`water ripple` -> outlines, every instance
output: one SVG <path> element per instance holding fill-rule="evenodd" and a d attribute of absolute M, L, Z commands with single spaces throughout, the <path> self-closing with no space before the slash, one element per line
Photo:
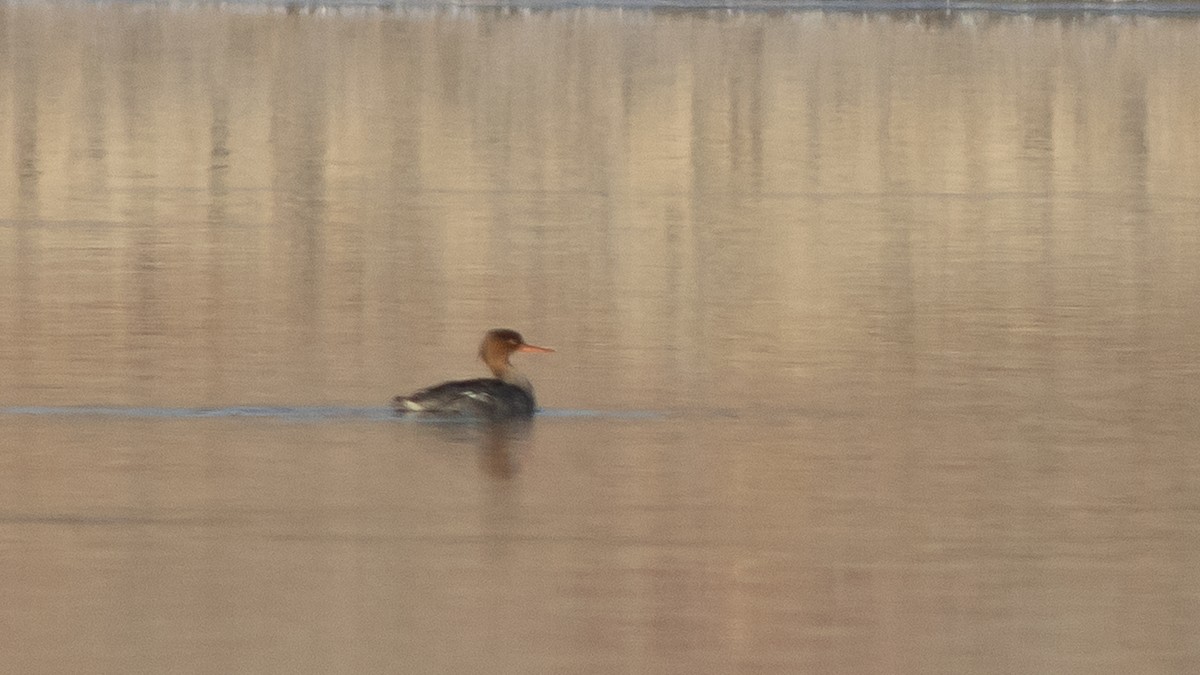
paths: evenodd
<path fill-rule="evenodd" d="M 13 406 L 0 408 L 0 416 L 104 417 L 161 419 L 242 418 L 260 418 L 293 421 L 355 420 L 390 421 L 429 421 L 431 418 L 409 417 L 397 417 L 390 407 L 356 407 L 322 406 L 297 407 L 258 406 L 196 407 L 191 408 L 96 406 Z M 658 419 L 664 415 L 652 411 L 560 409 L 543 409 L 538 412 L 539 417 L 560 418 Z"/>

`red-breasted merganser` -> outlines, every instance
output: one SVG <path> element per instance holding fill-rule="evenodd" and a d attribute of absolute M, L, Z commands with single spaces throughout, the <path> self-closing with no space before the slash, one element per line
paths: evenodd
<path fill-rule="evenodd" d="M 397 414 L 424 414 L 449 417 L 476 417 L 493 419 L 532 416 L 536 409 L 536 402 L 531 384 L 528 379 L 514 369 L 509 360 L 510 355 L 515 352 L 548 353 L 554 349 L 527 344 L 518 332 L 508 329 L 491 329 L 485 335 L 479 349 L 479 356 L 496 377 L 447 382 L 424 389 L 407 396 L 397 396 L 392 401 Z"/>

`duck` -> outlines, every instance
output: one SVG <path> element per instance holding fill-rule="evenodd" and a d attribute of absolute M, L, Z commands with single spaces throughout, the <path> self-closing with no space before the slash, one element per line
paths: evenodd
<path fill-rule="evenodd" d="M 449 381 L 425 388 L 408 395 L 395 396 L 392 402 L 396 415 L 426 417 L 499 419 L 531 418 L 538 409 L 532 383 L 511 364 L 510 358 L 515 352 L 532 353 L 553 353 L 555 349 L 529 344 L 518 331 L 505 328 L 496 328 L 486 331 L 479 348 L 479 357 L 492 373 L 494 377 Z"/>

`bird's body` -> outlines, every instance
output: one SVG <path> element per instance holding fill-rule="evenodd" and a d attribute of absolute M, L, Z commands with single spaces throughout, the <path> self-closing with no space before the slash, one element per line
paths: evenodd
<path fill-rule="evenodd" d="M 402 415 L 414 414 L 451 418 L 462 417 L 492 419 L 531 417 L 537 408 L 531 382 L 512 367 L 508 357 L 516 351 L 541 353 L 552 352 L 552 349 L 527 344 L 518 332 L 507 329 L 494 329 L 487 332 L 480 347 L 479 355 L 496 377 L 451 381 L 420 390 L 410 395 L 394 397 L 393 404 L 396 413 Z"/>
<path fill-rule="evenodd" d="M 496 378 L 480 378 L 469 380 L 451 381 L 423 389 L 410 395 L 397 397 L 394 401 L 396 411 L 401 414 L 416 413 L 433 414 L 449 417 L 507 418 L 532 416 L 536 409 L 536 402 L 531 392 Z"/>

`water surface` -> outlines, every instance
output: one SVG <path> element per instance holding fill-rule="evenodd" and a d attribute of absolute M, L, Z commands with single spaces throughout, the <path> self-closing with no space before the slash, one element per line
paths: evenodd
<path fill-rule="evenodd" d="M 410 11 L 297 14 L 115 4 L 63 6 L 0 6 L 0 636 L 0 649 L 13 672 L 1193 672 L 1200 663 L 1200 379 L 1200 124 L 1200 22 L 1191 17 L 959 14 Z M 519 359 L 548 412 L 521 428 L 410 424 L 386 416 L 388 398 L 447 377 L 481 374 L 473 352 L 484 329 L 511 326 L 557 354 Z"/>

